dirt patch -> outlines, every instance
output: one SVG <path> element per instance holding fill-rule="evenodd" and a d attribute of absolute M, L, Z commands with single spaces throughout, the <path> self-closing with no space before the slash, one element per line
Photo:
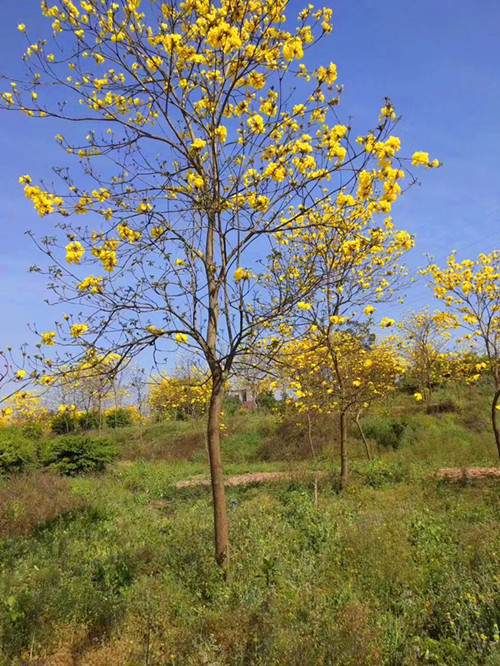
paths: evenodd
<path fill-rule="evenodd" d="M 434 476 L 438 478 L 454 481 L 460 481 L 478 479 L 500 479 L 500 467 L 479 468 L 469 467 L 465 467 L 463 468 L 442 468 L 433 473 Z"/>
<path fill-rule="evenodd" d="M 323 471 L 311 472 L 307 471 L 303 472 L 264 472 L 250 473 L 239 475 L 229 477 L 225 479 L 225 486 L 235 486 L 246 485 L 254 483 L 264 483 L 280 481 L 290 481 L 305 478 L 314 478 L 318 479 L 327 476 L 327 472 Z M 178 481 L 172 485 L 176 488 L 181 488 L 197 486 L 210 486 L 210 480 L 199 477 L 195 477 L 188 480 Z"/>

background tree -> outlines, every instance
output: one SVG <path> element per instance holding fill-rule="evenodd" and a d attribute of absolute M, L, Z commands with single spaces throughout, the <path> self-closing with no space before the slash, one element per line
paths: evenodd
<path fill-rule="evenodd" d="M 340 331 L 331 334 L 327 341 L 320 333 L 315 331 L 303 339 L 291 342 L 283 348 L 277 367 L 281 376 L 282 386 L 291 392 L 287 402 L 299 411 L 306 414 L 308 422 L 308 434 L 313 456 L 315 455 L 312 434 L 312 415 L 320 413 L 337 413 L 339 418 L 338 432 L 340 445 L 341 463 L 340 478 L 341 488 L 345 488 L 348 478 L 347 421 L 351 416 L 359 426 L 369 458 L 370 454 L 368 444 L 359 421 L 360 413 L 395 389 L 397 378 L 403 373 L 404 364 L 391 340 L 385 340 L 367 347 L 362 338 Z"/>
<path fill-rule="evenodd" d="M 431 313 L 427 308 L 419 312 L 411 312 L 404 316 L 398 326 L 402 333 L 403 348 L 407 361 L 407 374 L 416 381 L 423 396 L 429 405 L 432 400 L 432 389 L 434 384 L 444 377 L 446 373 L 447 357 L 447 347 L 451 338 L 450 327 L 456 327 L 456 321 L 446 313 L 437 311 Z"/>
<path fill-rule="evenodd" d="M 0 411 L 0 425 L 4 426 L 13 424 L 42 423 L 46 421 L 48 414 L 47 410 L 43 403 L 42 397 L 34 390 L 25 390 L 21 389 L 13 393 L 2 402 L 2 408 Z"/>
<path fill-rule="evenodd" d="M 488 254 L 482 253 L 474 260 L 468 259 L 457 261 L 455 251 L 448 257 L 446 267 L 440 269 L 436 264 L 430 263 L 423 273 L 429 276 L 435 297 L 443 301 L 450 312 L 466 331 L 463 339 L 468 340 L 474 339 L 480 341 L 484 349 L 487 369 L 493 381 L 494 391 L 491 408 L 492 425 L 499 455 L 500 457 L 500 430 L 497 419 L 500 397 L 500 252 L 494 251 Z"/>
<path fill-rule="evenodd" d="M 225 385 L 236 357 L 253 348 L 265 328 L 273 329 L 281 318 L 293 319 L 298 305 L 323 283 L 313 243 L 305 261 L 282 251 L 280 233 L 342 223 L 342 216 L 331 217 L 332 194 L 360 186 L 374 213 L 386 210 L 398 193 L 402 169 L 391 167 L 401 144 L 389 133 L 396 117 L 390 102 L 385 105 L 377 128 L 353 142 L 347 125 L 338 122 L 339 91 L 335 63 L 326 63 L 311 71 L 301 61 L 313 44 L 331 31 L 331 9 L 301 10 L 291 31 L 285 18 L 288 0 L 224 0 L 218 8 L 208 0 L 103 2 L 62 0 L 61 6 L 42 3 L 42 13 L 51 23 L 53 36 L 36 40 L 28 38 L 29 28 L 19 26 L 29 43 L 24 56 L 26 78 L 12 80 L 11 89 L 2 95 L 6 109 L 70 123 L 70 136 L 57 135 L 57 142 L 81 164 L 78 178 L 65 166 L 56 169 L 57 184 L 33 184 L 30 175 L 20 177 L 25 193 L 41 216 L 57 213 L 59 219 L 52 234 L 36 242 L 50 258 L 49 275 L 56 302 L 73 305 L 73 316 L 59 327 L 59 344 L 70 334 L 85 341 L 100 354 L 113 351 L 128 359 L 151 347 L 157 360 L 176 343 L 200 354 L 210 370 L 211 386 L 207 434 L 212 483 L 217 561 L 222 564 L 228 553 L 227 514 L 220 447 L 220 415 Z M 414 165 L 436 166 L 424 152 L 413 155 Z M 79 225 L 76 215 L 92 216 L 88 226 Z M 385 165 L 372 173 L 371 162 Z"/>
<path fill-rule="evenodd" d="M 87 349 L 82 358 L 70 366 L 62 366 L 54 372 L 37 377 L 37 381 L 42 385 L 50 387 L 47 397 L 52 403 L 67 405 L 73 404 L 79 410 L 87 414 L 92 412 L 97 414 L 98 427 L 102 427 L 104 411 L 112 406 L 116 409 L 125 393 L 123 371 L 118 364 L 122 359 L 117 353 L 98 354 L 92 349 Z"/>
<path fill-rule="evenodd" d="M 192 364 L 189 368 L 185 366 L 177 368 L 172 374 L 163 373 L 159 376 L 153 378 L 149 399 L 151 410 L 157 419 L 168 418 L 173 412 L 177 418 L 185 419 L 190 418 L 197 418 L 207 413 L 211 395 L 211 379 L 209 374 Z"/>

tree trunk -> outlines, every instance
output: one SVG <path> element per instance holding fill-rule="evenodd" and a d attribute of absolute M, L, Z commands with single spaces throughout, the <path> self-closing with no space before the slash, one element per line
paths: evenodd
<path fill-rule="evenodd" d="M 312 424 L 311 419 L 309 411 L 307 414 L 308 428 L 308 439 L 313 459 L 314 460 L 316 459 L 316 455 L 315 450 L 313 443 L 312 432 Z"/>
<path fill-rule="evenodd" d="M 500 402 L 500 386 L 496 391 L 493 399 L 491 417 L 492 415 L 492 424 L 496 442 L 499 456 L 500 458 L 500 430 L 497 419 L 497 414 L 499 410 L 497 410 L 497 406 Z"/>
<path fill-rule="evenodd" d="M 347 485 L 348 477 L 348 469 L 347 446 L 346 413 L 342 411 L 340 413 L 340 439 L 341 461 L 340 486 L 340 490 L 344 490 Z"/>
<path fill-rule="evenodd" d="M 222 566 L 227 558 L 229 550 L 227 510 L 220 445 L 220 433 L 221 413 L 224 387 L 223 383 L 214 381 L 211 396 L 208 415 L 207 442 L 210 466 L 214 516 L 215 550 L 216 562 Z"/>
<path fill-rule="evenodd" d="M 370 461 L 372 460 L 369 444 L 367 440 L 363 429 L 359 420 L 361 414 L 357 414 L 355 421 L 361 435 L 365 448 L 367 456 Z"/>

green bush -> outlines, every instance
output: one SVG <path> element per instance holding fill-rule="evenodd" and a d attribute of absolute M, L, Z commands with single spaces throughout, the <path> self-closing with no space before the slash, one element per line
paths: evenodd
<path fill-rule="evenodd" d="M 367 437 L 376 441 L 379 446 L 386 448 L 398 449 L 401 445 L 401 441 L 408 423 L 392 418 L 385 418 L 383 419 L 366 419 L 364 426 L 364 431 Z"/>
<path fill-rule="evenodd" d="M 43 438 L 44 432 L 42 426 L 38 424 L 34 423 L 25 424 L 22 428 L 22 433 L 25 438 L 31 440 L 35 441 L 39 441 Z"/>
<path fill-rule="evenodd" d="M 276 409 L 282 404 L 276 398 L 272 391 L 267 391 L 259 394 L 256 401 L 257 406 L 260 410 L 267 411 L 271 411 Z"/>
<path fill-rule="evenodd" d="M 105 426 L 112 428 L 118 428 L 130 426 L 132 423 L 132 414 L 130 410 L 126 408 L 118 407 L 119 408 L 112 409 L 107 412 L 105 418 Z"/>
<path fill-rule="evenodd" d="M 395 484 L 407 479 L 407 471 L 401 463 L 396 461 L 388 461 L 376 460 L 371 462 L 366 466 L 365 477 L 366 484 L 374 488 L 379 488 L 389 484 Z"/>
<path fill-rule="evenodd" d="M 223 408 L 224 414 L 230 416 L 234 416 L 240 409 L 242 404 L 240 400 L 234 396 L 229 396 L 224 399 Z"/>
<path fill-rule="evenodd" d="M 77 423 L 75 417 L 70 413 L 66 412 L 54 415 L 51 422 L 51 428 L 52 432 L 59 435 L 63 435 L 75 432 L 77 427 Z"/>
<path fill-rule="evenodd" d="M 45 452 L 44 463 L 64 475 L 73 476 L 90 472 L 99 472 L 104 470 L 107 464 L 116 457 L 117 451 L 114 443 L 106 439 L 77 435 L 62 436 L 53 440 Z"/>
<path fill-rule="evenodd" d="M 100 421 L 101 421 L 99 413 L 96 411 L 90 411 L 79 415 L 78 418 L 78 426 L 80 430 L 85 431 L 99 428 L 101 424 Z"/>
<path fill-rule="evenodd" d="M 36 445 L 24 436 L 21 430 L 13 429 L 0 429 L 0 475 L 17 473 L 25 471 L 27 468 L 35 466 L 38 458 Z"/>

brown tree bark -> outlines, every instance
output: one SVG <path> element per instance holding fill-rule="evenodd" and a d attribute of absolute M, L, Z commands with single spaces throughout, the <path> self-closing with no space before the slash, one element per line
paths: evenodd
<path fill-rule="evenodd" d="M 360 419 L 360 414 L 358 413 L 355 420 L 357 426 L 361 435 L 365 448 L 368 459 L 369 460 L 371 461 L 372 459 L 370 448 L 363 429 L 359 419 Z"/>
<path fill-rule="evenodd" d="M 224 389 L 224 383 L 214 380 L 209 407 L 208 417 L 207 442 L 210 465 L 214 518 L 215 556 L 218 565 L 222 566 L 227 559 L 229 554 L 228 521 L 226 500 L 220 444 L 221 413 Z"/>
<path fill-rule="evenodd" d="M 345 489 L 347 485 L 348 477 L 348 465 L 347 442 L 346 415 L 344 411 L 340 411 L 340 439 L 341 461 L 340 488 L 341 491 Z"/>
<path fill-rule="evenodd" d="M 492 403 L 492 408 L 491 412 L 492 420 L 493 431 L 495 436 L 499 457 L 500 457 L 500 430 L 497 419 L 497 414 L 499 410 L 497 410 L 497 406 L 500 401 L 500 386 L 496 391 Z"/>

